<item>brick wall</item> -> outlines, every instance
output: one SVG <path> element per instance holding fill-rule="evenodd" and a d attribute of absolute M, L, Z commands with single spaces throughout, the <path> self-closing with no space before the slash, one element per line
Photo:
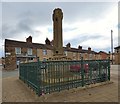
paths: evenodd
<path fill-rule="evenodd" d="M 26 60 L 26 58 L 24 57 L 17 57 L 16 53 L 15 52 L 15 48 L 17 47 L 21 48 L 21 54 L 20 55 L 26 56 L 27 52 L 27 49 L 29 48 L 25 47 L 20 47 L 19 45 L 17 46 L 18 45 L 14 46 L 9 44 L 6 44 L 5 47 L 5 53 L 9 53 L 9 55 L 6 54 L 5 57 L 6 57 L 5 60 L 5 69 L 8 70 L 13 70 L 17 68 L 17 63 L 16 65 L 17 60 L 19 60 L 23 62 L 27 61 Z M 32 55 L 36 56 L 37 52 L 37 49 L 36 48 L 32 48 Z"/>
<path fill-rule="evenodd" d="M 6 58 L 5 58 L 5 68 L 6 70 L 12 70 L 17 68 L 17 65 L 16 65 L 16 55 L 15 55 L 15 48 L 13 46 L 7 46 L 5 47 L 5 53 L 8 53 L 5 55 Z M 8 54 L 9 53 L 9 54 Z"/>
<path fill-rule="evenodd" d="M 119 64 L 120 66 L 120 49 L 116 49 L 115 52 L 115 64 Z"/>

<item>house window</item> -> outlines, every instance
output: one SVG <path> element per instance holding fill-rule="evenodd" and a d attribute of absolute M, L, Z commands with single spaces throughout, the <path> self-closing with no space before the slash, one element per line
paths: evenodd
<path fill-rule="evenodd" d="M 89 59 L 92 60 L 92 54 L 89 54 Z"/>
<path fill-rule="evenodd" d="M 28 55 L 32 55 L 32 49 L 30 48 L 28 48 L 27 53 Z"/>
<path fill-rule="evenodd" d="M 40 49 L 37 49 L 37 55 L 41 54 L 40 53 Z"/>
<path fill-rule="evenodd" d="M 83 53 L 80 53 L 80 59 L 82 59 L 83 55 Z"/>
<path fill-rule="evenodd" d="M 89 54 L 85 53 L 85 60 L 89 60 L 88 59 L 87 55 Z"/>
<path fill-rule="evenodd" d="M 76 53 L 73 53 L 73 60 L 76 60 Z"/>
<path fill-rule="evenodd" d="M 44 58 L 43 57 L 43 61 L 46 61 L 48 59 Z"/>
<path fill-rule="evenodd" d="M 64 51 L 64 52 L 67 57 L 67 51 Z"/>
<path fill-rule="evenodd" d="M 28 60 L 33 60 L 33 58 L 31 57 L 29 57 Z"/>
<path fill-rule="evenodd" d="M 76 53 L 73 53 L 73 57 L 77 56 L 76 55 Z"/>
<path fill-rule="evenodd" d="M 118 54 L 120 51 L 118 50 L 117 51 Z"/>
<path fill-rule="evenodd" d="M 43 50 L 43 55 L 47 55 L 47 50 Z"/>
<path fill-rule="evenodd" d="M 17 47 L 15 49 L 15 53 L 17 54 L 21 54 L 21 48 Z"/>

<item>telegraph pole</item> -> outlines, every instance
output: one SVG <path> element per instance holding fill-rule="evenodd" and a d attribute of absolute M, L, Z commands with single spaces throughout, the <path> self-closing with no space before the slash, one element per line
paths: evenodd
<path fill-rule="evenodd" d="M 111 49 L 112 61 L 112 65 L 113 63 L 113 30 L 111 30 Z"/>

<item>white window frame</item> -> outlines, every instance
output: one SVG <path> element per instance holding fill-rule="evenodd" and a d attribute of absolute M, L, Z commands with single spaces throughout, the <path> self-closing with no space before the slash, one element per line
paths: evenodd
<path fill-rule="evenodd" d="M 30 55 L 32 55 L 32 48 L 28 48 L 27 50 L 27 54 Z"/>
<path fill-rule="evenodd" d="M 68 53 L 67 50 L 66 52 L 65 50 L 64 52 L 67 57 Z"/>
<path fill-rule="evenodd" d="M 93 56 L 90 52 L 89 57 L 89 59 L 92 60 L 92 56 Z"/>
<path fill-rule="evenodd" d="M 48 59 L 44 58 L 43 57 L 43 61 L 46 61 Z"/>
<path fill-rule="evenodd" d="M 40 53 L 40 49 L 37 49 L 37 55 L 41 54 Z"/>
<path fill-rule="evenodd" d="M 47 50 L 45 48 L 43 51 L 43 55 L 47 55 Z"/>
<path fill-rule="evenodd" d="M 85 60 L 88 60 L 88 53 L 85 53 Z"/>
<path fill-rule="evenodd" d="M 73 57 L 76 57 L 76 53 L 74 51 L 73 53 Z"/>
<path fill-rule="evenodd" d="M 17 54 L 21 54 L 21 48 L 20 47 L 16 47 L 15 50 L 16 55 Z"/>
<path fill-rule="evenodd" d="M 83 55 L 83 53 L 80 53 L 80 59 L 82 59 Z"/>

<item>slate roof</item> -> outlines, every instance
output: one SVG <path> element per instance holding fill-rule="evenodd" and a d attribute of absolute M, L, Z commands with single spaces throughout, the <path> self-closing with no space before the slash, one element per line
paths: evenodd
<path fill-rule="evenodd" d="M 20 48 L 24 47 L 29 48 L 33 48 L 46 49 L 53 50 L 53 46 L 39 43 L 28 43 L 26 42 L 13 40 L 5 39 L 5 46 L 16 47 L 22 47 Z M 70 47 L 72 48 L 63 47 L 65 51 L 75 52 L 88 53 L 98 54 L 97 52 L 90 50 L 92 51 L 90 51 L 83 49 L 81 50 L 77 48 L 74 48 Z"/>
<path fill-rule="evenodd" d="M 46 49 L 53 49 L 53 47 L 49 45 L 36 43 L 28 43 L 26 42 L 13 40 L 5 39 L 5 45 L 7 46 L 16 47 L 14 46 L 19 47 L 24 47 L 29 48 L 27 47 L 31 48 L 35 48 Z"/>
<path fill-rule="evenodd" d="M 109 54 L 103 51 L 99 51 L 99 53 L 100 53 Z"/>
<path fill-rule="evenodd" d="M 120 47 L 120 45 L 114 48 L 115 49 L 119 49 Z"/>

